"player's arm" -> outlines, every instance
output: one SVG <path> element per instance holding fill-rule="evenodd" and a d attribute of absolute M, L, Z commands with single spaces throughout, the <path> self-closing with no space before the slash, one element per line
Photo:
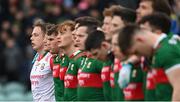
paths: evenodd
<path fill-rule="evenodd" d="M 119 73 L 118 82 L 120 87 L 123 88 L 127 87 L 130 81 L 131 72 L 133 65 L 134 65 L 140 62 L 140 57 L 136 55 L 132 55 L 126 60 L 122 62 L 125 64 L 123 64 L 120 72 Z"/>
<path fill-rule="evenodd" d="M 167 64 L 165 66 L 166 72 L 167 78 L 168 76 L 169 81 L 173 88 L 172 101 L 180 101 L 180 94 L 179 96 L 180 90 L 180 76 L 179 78 L 180 72 L 180 52 L 179 54 L 180 50 L 180 43 L 177 39 L 177 37 L 173 37 L 169 40 L 169 44 L 173 45 L 169 47 L 170 48 L 166 50 L 164 54 L 166 55 L 161 59 L 164 59 L 165 62 L 163 63 Z M 169 59 L 170 58 L 172 59 Z"/>
<path fill-rule="evenodd" d="M 170 68 L 168 69 L 170 70 L 166 70 L 166 73 L 171 84 L 173 88 L 172 102 L 173 101 L 180 101 L 180 94 L 179 96 L 180 92 L 180 84 L 179 86 L 180 82 L 180 75 L 179 77 L 180 73 L 180 64 L 178 64 Z"/>

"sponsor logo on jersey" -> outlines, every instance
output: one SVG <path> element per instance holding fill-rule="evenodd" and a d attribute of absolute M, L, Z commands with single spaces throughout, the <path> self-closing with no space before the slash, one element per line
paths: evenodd
<path fill-rule="evenodd" d="M 56 60 L 57 63 L 59 60 L 59 58 L 57 56 L 55 60 Z"/>
<path fill-rule="evenodd" d="M 42 71 L 44 69 L 45 65 L 43 62 L 40 68 Z"/>

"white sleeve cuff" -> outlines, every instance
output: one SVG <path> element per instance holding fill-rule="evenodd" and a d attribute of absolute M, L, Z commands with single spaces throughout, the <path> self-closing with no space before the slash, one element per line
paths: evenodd
<path fill-rule="evenodd" d="M 167 74 L 176 69 L 180 69 L 180 64 L 177 64 L 169 68 L 165 71 L 166 73 Z"/>

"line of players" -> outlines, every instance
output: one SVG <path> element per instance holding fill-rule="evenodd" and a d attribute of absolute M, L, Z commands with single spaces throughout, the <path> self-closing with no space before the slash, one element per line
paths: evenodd
<path fill-rule="evenodd" d="M 73 21 L 68 20 L 56 25 L 47 23 L 40 21 L 35 22 L 31 38 L 33 49 L 37 51 L 37 53 L 33 61 L 33 67 L 31 73 L 31 84 L 34 101 L 104 101 L 102 100 L 111 101 L 150 100 L 156 100 L 160 101 L 169 100 L 180 100 L 178 95 L 179 89 L 178 85 L 179 79 L 177 76 L 179 70 L 175 73 L 173 69 L 179 69 L 180 60 L 179 47 L 174 47 L 175 51 L 170 51 L 174 55 L 168 54 L 169 49 L 173 49 L 167 46 L 164 51 L 168 58 L 161 57 L 151 59 L 151 56 L 156 52 L 151 48 L 150 41 L 154 43 L 157 41 L 148 39 L 154 39 L 154 37 L 169 38 L 171 43 L 180 46 L 178 41 L 175 41 L 180 37 L 174 36 L 170 32 L 171 23 L 169 16 L 161 12 L 153 13 L 157 9 L 154 9 L 143 17 L 141 7 L 153 0 L 143 0 L 138 8 L 137 13 L 133 10 L 123 7 L 115 5 L 105 9 L 103 13 L 104 17 L 103 25 L 101 27 L 100 21 L 92 17 L 80 17 Z M 138 33 L 136 32 L 144 34 L 143 38 L 138 35 L 135 41 L 132 35 Z M 140 26 L 131 25 L 136 22 Z M 159 68 L 158 70 L 154 70 L 154 67 Z M 158 43 L 156 48 L 159 49 Z M 155 36 L 149 36 L 147 36 L 152 34 Z M 166 66 L 166 70 L 162 68 Z M 174 40 L 170 39 L 172 36 Z M 163 56 L 158 53 L 157 55 Z M 171 72 L 174 72 L 173 76 Z M 138 55 L 143 55 L 143 57 Z"/>

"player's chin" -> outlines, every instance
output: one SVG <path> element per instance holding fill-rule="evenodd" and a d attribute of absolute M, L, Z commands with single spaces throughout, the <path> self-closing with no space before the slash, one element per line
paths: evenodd
<path fill-rule="evenodd" d="M 59 44 L 58 47 L 61 48 L 63 46 Z"/>
<path fill-rule="evenodd" d="M 35 46 L 33 46 L 31 47 L 35 50 L 37 50 L 39 49 Z"/>

